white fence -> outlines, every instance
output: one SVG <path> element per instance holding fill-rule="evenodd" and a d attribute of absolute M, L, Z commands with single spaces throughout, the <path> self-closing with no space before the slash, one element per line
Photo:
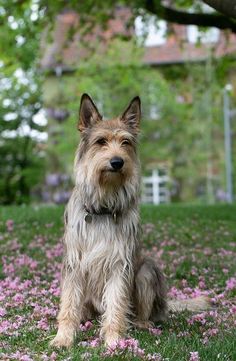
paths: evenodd
<path fill-rule="evenodd" d="M 143 203 L 156 204 L 169 203 L 170 201 L 170 195 L 168 187 L 169 178 L 168 176 L 163 170 L 160 172 L 157 170 L 153 170 L 151 176 L 147 177 L 142 177 L 142 189 L 141 202 Z"/>

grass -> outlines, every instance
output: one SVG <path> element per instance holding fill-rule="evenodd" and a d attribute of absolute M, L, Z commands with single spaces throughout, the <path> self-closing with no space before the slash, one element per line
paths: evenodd
<path fill-rule="evenodd" d="M 210 360 L 236 360 L 235 314 L 236 307 L 233 303 L 236 295 L 235 263 L 236 255 L 235 245 L 236 237 L 236 206 L 177 206 L 143 206 L 141 211 L 142 215 L 143 231 L 142 241 L 144 253 L 155 258 L 165 273 L 170 288 L 169 297 L 193 297 L 199 294 L 205 294 L 211 297 L 215 305 L 212 310 L 195 315 L 186 312 L 171 316 L 165 323 L 151 330 L 141 331 L 130 329 L 129 334 L 134 345 L 127 348 L 118 348 L 108 354 L 98 339 L 98 323 L 93 321 L 93 325 L 88 331 L 80 332 L 73 348 L 69 350 L 59 350 L 48 347 L 49 342 L 56 332 L 56 315 L 58 311 L 60 267 L 62 254 L 61 237 L 63 233 L 62 217 L 63 207 L 0 207 L 0 252 L 2 256 L 2 266 L 0 272 L 0 360 L 37 360 L 137 360 L 144 359 L 182 361 Z M 139 341 L 139 347 L 135 343 L 135 339 Z"/>

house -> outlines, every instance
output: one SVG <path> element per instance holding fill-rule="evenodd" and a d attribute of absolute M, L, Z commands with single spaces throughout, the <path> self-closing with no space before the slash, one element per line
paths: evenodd
<path fill-rule="evenodd" d="M 99 49 L 97 46 L 96 51 L 101 50 L 107 46 L 110 40 L 116 36 L 128 38 L 135 36 L 135 29 L 134 22 L 130 23 L 132 15 L 128 8 L 118 7 L 113 17 L 109 19 L 105 29 L 100 26 L 96 25 L 92 32 L 86 33 L 82 37 L 79 27 L 79 15 L 72 11 L 66 11 L 58 16 L 56 22 L 54 31 L 52 35 L 52 42 L 48 44 L 46 31 L 42 39 L 42 57 L 40 63 L 41 68 L 46 71 L 56 70 L 65 71 L 71 71 L 79 66 L 80 61 L 88 56 L 91 47 L 99 41 Z M 159 45 L 145 46 L 144 50 L 143 63 L 149 65 L 156 66 L 176 64 L 180 64 L 189 61 L 197 62 L 206 60 L 209 53 L 209 49 L 212 49 L 215 57 L 219 58 L 225 55 L 236 53 L 236 34 L 227 34 L 220 32 L 218 38 L 213 41 L 205 42 L 198 46 L 189 39 L 187 29 L 185 25 L 172 24 L 168 30 L 170 35 L 166 37 L 166 40 Z"/>

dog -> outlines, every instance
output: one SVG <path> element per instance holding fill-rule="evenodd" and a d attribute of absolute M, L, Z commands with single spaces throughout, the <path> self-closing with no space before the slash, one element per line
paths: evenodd
<path fill-rule="evenodd" d="M 101 335 L 104 339 L 106 345 L 110 346 L 124 336 L 130 323 L 144 329 L 150 326 L 153 322 L 164 320 L 169 311 L 180 311 L 186 309 L 196 311 L 208 308 L 208 299 L 201 297 L 184 301 L 167 300 L 166 282 L 161 271 L 151 258 L 142 258 L 139 244 L 140 236 L 139 196 L 140 190 L 140 166 L 137 151 L 137 146 L 141 112 L 141 102 L 138 96 L 132 100 L 121 116 L 110 120 L 103 120 L 94 102 L 87 94 L 83 94 L 80 106 L 78 128 L 81 133 L 81 139 L 74 162 L 75 186 L 65 211 L 64 257 L 62 273 L 60 310 L 58 316 L 59 325 L 57 334 L 50 344 L 59 347 L 63 346 L 68 347 L 72 345 L 80 323 L 100 315 L 101 319 Z"/>

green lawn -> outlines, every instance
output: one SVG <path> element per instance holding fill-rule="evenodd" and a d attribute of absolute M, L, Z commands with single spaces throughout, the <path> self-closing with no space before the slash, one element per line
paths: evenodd
<path fill-rule="evenodd" d="M 63 207 L 0 207 L 0 250 L 2 259 L 0 274 L 0 360 L 99 360 L 103 359 L 130 360 L 169 360 L 173 361 L 222 360 L 236 360 L 236 346 L 235 321 L 236 309 L 235 301 L 236 289 L 235 267 L 236 261 L 236 206 L 179 206 L 175 205 L 158 207 L 142 206 L 143 241 L 143 253 L 152 255 L 163 269 L 167 277 L 171 297 L 185 298 L 205 294 L 211 296 L 214 306 L 210 311 L 197 314 L 185 313 L 173 315 L 163 324 L 146 331 L 129 330 L 130 346 L 124 342 L 120 347 L 107 352 L 98 338 L 98 323 L 93 321 L 92 327 L 87 331 L 80 332 L 73 348 L 69 350 L 59 350 L 48 347 L 49 342 L 56 332 L 56 317 L 59 300 L 59 281 L 62 252 L 61 237 L 63 233 L 62 215 Z"/>

